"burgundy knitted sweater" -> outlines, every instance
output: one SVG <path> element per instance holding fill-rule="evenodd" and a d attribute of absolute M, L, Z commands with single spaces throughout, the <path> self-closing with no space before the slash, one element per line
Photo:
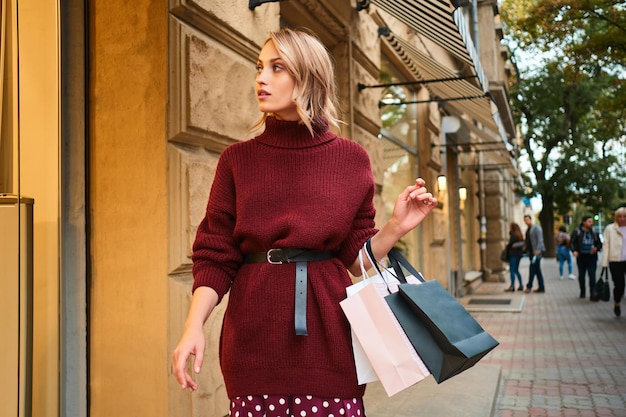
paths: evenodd
<path fill-rule="evenodd" d="M 338 303 L 346 297 L 345 288 L 352 284 L 346 269 L 355 260 L 364 242 L 375 233 L 373 200 L 374 182 L 368 155 L 357 143 L 337 136 L 328 130 L 328 124 L 317 127 L 315 137 L 302 124 L 268 118 L 264 132 L 256 138 L 229 146 L 221 155 L 208 202 L 206 216 L 199 226 L 193 249 L 194 288 L 208 286 L 216 290 L 220 298 L 230 291 L 220 342 L 220 361 L 229 397 L 266 394 L 305 395 L 348 398 L 362 396 L 366 387 L 357 384 L 348 323 Z M 267 263 L 242 264 L 244 254 L 265 251 L 271 248 L 302 248 L 336 252 L 336 258 L 308 263 L 307 309 L 308 336 L 296 336 L 294 321 L 295 264 L 272 265 Z"/>

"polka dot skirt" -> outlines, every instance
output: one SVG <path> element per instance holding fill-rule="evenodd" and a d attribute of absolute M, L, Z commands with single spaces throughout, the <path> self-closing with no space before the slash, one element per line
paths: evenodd
<path fill-rule="evenodd" d="M 344 399 L 335 398 L 333 399 L 328 399 L 310 396 L 296 396 L 264 395 L 262 396 L 255 396 L 237 397 L 231 400 L 229 416 L 234 417 L 365 417 L 362 398 Z"/>

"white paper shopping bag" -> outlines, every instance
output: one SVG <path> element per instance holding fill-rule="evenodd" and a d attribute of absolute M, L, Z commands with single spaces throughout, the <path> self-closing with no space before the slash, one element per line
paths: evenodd
<path fill-rule="evenodd" d="M 351 330 L 352 343 L 357 375 L 358 384 L 360 385 L 379 380 L 362 346 L 353 330 Z M 352 296 L 370 282 L 367 281 L 360 281 L 351 286 L 346 289 L 348 297 Z"/>
<path fill-rule="evenodd" d="M 430 373 L 415 351 L 387 305 L 374 286 L 370 283 L 353 295 L 343 300 L 340 304 L 351 325 L 352 329 L 389 397 L 411 386 L 427 377 Z"/>
<path fill-rule="evenodd" d="M 363 267 L 362 256 L 360 252 L 359 257 L 363 274 L 364 280 L 348 288 L 348 297 L 344 300 L 340 304 L 350 323 L 358 343 L 354 344 L 355 360 L 357 364 L 357 371 L 361 367 L 363 379 L 369 379 L 366 377 L 367 367 L 363 363 L 362 353 L 364 353 L 389 396 L 393 395 L 411 386 L 427 377 L 430 373 L 418 355 L 392 312 L 384 299 L 385 295 L 389 294 L 389 287 L 398 287 L 392 282 L 394 278 L 390 277 L 387 282 L 381 275 L 369 279 Z"/>

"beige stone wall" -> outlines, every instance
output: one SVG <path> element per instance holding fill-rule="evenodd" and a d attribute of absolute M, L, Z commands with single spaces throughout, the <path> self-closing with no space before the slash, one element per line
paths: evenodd
<path fill-rule="evenodd" d="M 495 14 L 496 0 L 484 0 L 479 2 L 478 11 L 478 19 L 483 29 L 479 31 L 479 40 L 481 64 L 490 82 L 505 82 L 507 79 L 505 72 L 505 62 L 502 58 L 502 47 L 500 44 L 500 38 L 497 33 L 502 33 L 502 27 L 499 16 Z M 486 23 L 490 22 L 494 26 L 490 26 Z"/>
<path fill-rule="evenodd" d="M 279 4 L 264 5 L 251 12 L 243 4 L 226 1 L 189 3 L 182 1 L 170 5 L 169 24 L 170 37 L 167 52 L 170 72 L 168 98 L 169 103 L 167 140 L 168 180 L 168 279 L 167 353 L 171 353 L 180 337 L 191 299 L 191 249 L 197 226 L 203 218 L 209 192 L 220 152 L 229 144 L 248 139 L 254 135 L 248 130 L 260 116 L 256 104 L 254 85 L 256 57 L 269 32 L 278 28 Z M 168 415 L 201 416 L 219 416 L 228 414 L 228 403 L 218 358 L 218 342 L 224 310 L 228 296 L 214 311 L 204 327 L 207 340 L 203 370 L 197 377 L 200 390 L 192 394 L 181 389 L 169 371 L 167 378 L 169 396 Z"/>
<path fill-rule="evenodd" d="M 491 170 L 485 172 L 485 194 L 486 208 L 485 215 L 488 221 L 487 238 L 487 266 L 492 271 L 491 275 L 484 278 L 493 281 L 502 281 L 507 273 L 506 269 L 507 265 L 500 260 L 500 255 L 501 251 L 508 242 L 509 237 L 508 233 L 510 221 L 515 221 L 521 225 L 520 219 L 515 220 L 512 216 L 512 207 L 514 203 L 513 187 L 511 183 L 511 179 L 506 170 Z"/>

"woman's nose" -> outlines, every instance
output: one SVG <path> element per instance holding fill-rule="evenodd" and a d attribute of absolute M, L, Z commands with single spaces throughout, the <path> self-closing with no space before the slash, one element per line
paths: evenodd
<path fill-rule="evenodd" d="M 256 82 L 259 84 L 265 85 L 267 84 L 266 79 L 265 71 L 264 70 L 260 70 L 257 74 L 256 78 Z"/>

